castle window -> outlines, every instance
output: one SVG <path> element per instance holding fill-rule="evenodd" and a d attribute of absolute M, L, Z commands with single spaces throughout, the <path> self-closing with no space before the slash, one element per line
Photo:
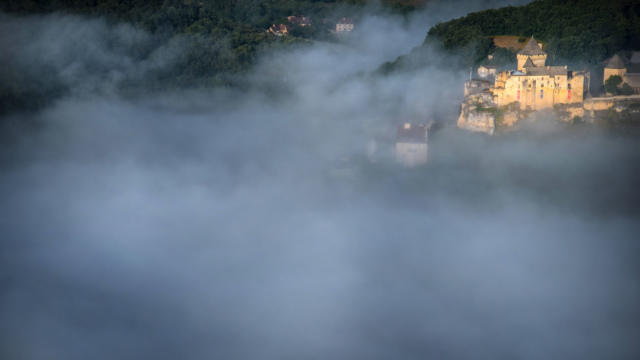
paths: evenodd
<path fill-rule="evenodd" d="M 540 99 L 543 99 L 543 90 L 540 90 Z"/>

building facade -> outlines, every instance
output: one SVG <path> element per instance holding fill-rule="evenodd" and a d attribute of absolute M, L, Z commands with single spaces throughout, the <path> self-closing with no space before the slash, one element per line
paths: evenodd
<path fill-rule="evenodd" d="M 612 76 L 618 76 L 622 79 L 623 83 L 627 84 L 632 88 L 634 93 L 640 94 L 640 52 L 637 51 L 632 53 L 628 60 L 623 58 L 617 54 L 615 55 L 606 62 L 604 69 L 603 84 Z"/>
<path fill-rule="evenodd" d="M 336 24 L 336 32 L 338 33 L 351 32 L 354 28 L 354 24 L 352 20 L 348 18 L 341 18 Z"/>
<path fill-rule="evenodd" d="M 310 17 L 304 16 L 288 16 L 287 18 L 290 23 L 298 25 L 303 27 L 310 26 L 312 25 L 312 21 Z"/>
<path fill-rule="evenodd" d="M 428 126 L 423 124 L 413 125 L 409 123 L 405 123 L 400 127 L 398 129 L 395 150 L 396 160 L 400 163 L 407 167 L 416 167 L 427 163 L 428 155 L 428 146 L 427 142 L 428 130 Z"/>
<path fill-rule="evenodd" d="M 582 103 L 584 98 L 585 82 L 588 78 L 588 73 L 570 70 L 565 66 L 546 66 L 547 55 L 532 36 L 527 44 L 517 55 L 517 70 L 500 72 L 496 76 L 492 90 L 497 106 L 504 106 L 516 102 L 520 104 L 521 110 L 539 110 L 552 107 L 557 104 L 563 104 Z"/>
<path fill-rule="evenodd" d="M 278 36 L 287 36 L 288 34 L 288 27 L 284 24 L 273 24 L 267 31 L 272 34 Z"/>

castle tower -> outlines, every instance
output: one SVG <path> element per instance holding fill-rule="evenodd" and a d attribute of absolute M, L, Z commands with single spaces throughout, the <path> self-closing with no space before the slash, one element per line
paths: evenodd
<path fill-rule="evenodd" d="M 603 85 L 609 77 L 616 75 L 623 78 L 626 73 L 626 68 L 623 61 L 620 56 L 616 54 L 612 58 L 608 60 L 605 66 L 604 70 Z"/>
<path fill-rule="evenodd" d="M 529 58 L 535 67 L 541 67 L 545 66 L 547 55 L 540 47 L 536 41 L 533 36 L 529 40 L 524 48 L 517 53 L 517 70 L 522 71 Z"/>
<path fill-rule="evenodd" d="M 531 58 L 529 57 L 527 57 L 527 59 L 522 67 L 521 71 L 523 71 L 526 75 L 528 67 L 529 68 L 533 68 L 536 67 Z"/>

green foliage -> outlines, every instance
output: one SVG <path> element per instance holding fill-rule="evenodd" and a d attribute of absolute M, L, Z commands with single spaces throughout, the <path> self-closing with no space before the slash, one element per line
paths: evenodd
<path fill-rule="evenodd" d="M 615 94 L 617 91 L 619 86 L 622 82 L 622 78 L 621 77 L 617 75 L 612 75 L 614 76 L 610 76 L 605 82 L 604 86 L 606 91 L 609 93 Z"/>
<path fill-rule="evenodd" d="M 566 1 L 538 0 L 524 6 L 495 9 L 470 14 L 464 17 L 438 24 L 430 29 L 425 42 L 438 41 L 448 50 L 463 49 L 484 37 L 499 35 L 520 35 L 521 39 L 533 35 L 547 43 L 546 50 L 549 54 L 549 62 L 569 61 L 596 64 L 622 49 L 640 48 L 640 3 L 632 0 L 570 0 Z M 480 53 L 473 58 L 481 58 Z"/>
<path fill-rule="evenodd" d="M 512 51 L 508 49 L 492 47 L 489 53 L 492 55 L 492 59 L 485 58 L 481 63 L 485 65 L 490 65 L 500 67 L 506 67 L 512 65 L 517 61 L 516 54 Z"/>
<path fill-rule="evenodd" d="M 190 75 L 194 81 L 199 81 L 204 77 L 216 78 L 242 73 L 254 62 L 259 51 L 267 51 L 270 47 L 299 42 L 297 38 L 314 39 L 318 38 L 327 39 L 328 25 L 323 25 L 320 19 L 327 17 L 332 21 L 331 14 L 339 13 L 343 16 L 352 16 L 367 2 L 363 0 L 268 0 L 262 1 L 250 0 L 102 0 L 29 0 L 25 1 L 3 2 L 0 6 L 0 11 L 22 14 L 45 13 L 56 11 L 103 17 L 115 22 L 130 22 L 168 40 L 177 37 L 183 37 L 189 40 L 193 47 L 186 52 L 181 66 L 189 69 L 175 69 L 177 82 L 186 83 Z M 303 15 L 312 17 L 315 22 L 311 27 L 302 27 L 290 24 L 291 29 L 289 39 L 277 39 L 266 34 L 266 30 L 271 24 L 286 23 L 289 15 Z M 221 43 L 227 44 L 227 50 L 223 51 L 219 48 Z M 400 0 L 389 0 L 389 7 Z"/>
<path fill-rule="evenodd" d="M 125 79 L 121 85 L 123 91 L 134 91 L 141 88 L 164 89 L 175 87 L 224 86 L 242 86 L 242 76 L 256 60 L 259 54 L 295 44 L 306 43 L 310 40 L 332 40 L 329 31 L 337 17 L 346 16 L 354 18 L 367 1 L 362 0 L 130 0 L 27 0 L 0 2 L 0 11 L 13 14 L 44 14 L 53 12 L 66 13 L 105 18 L 112 23 L 126 22 L 149 31 L 154 39 L 154 43 L 169 43 L 175 40 L 186 45 L 179 59 L 169 67 L 150 71 L 142 80 Z M 13 74 L 8 68 L 6 75 L 0 68 L 0 112 L 39 107 L 67 92 L 65 85 L 55 79 L 55 72 L 50 76 Z M 284 38 L 271 35 L 265 32 L 270 25 L 282 23 L 290 25 L 290 35 Z M 413 6 L 413 2 L 404 0 L 386 0 L 382 12 L 395 8 L 403 12 Z M 289 15 L 304 15 L 312 18 L 314 24 L 310 27 L 303 27 L 287 23 Z M 141 58 L 151 55 L 151 51 L 141 50 Z M 321 21 L 324 17 L 328 20 L 325 24 Z"/>
<path fill-rule="evenodd" d="M 633 90 L 629 84 L 625 83 L 624 83 L 620 89 L 620 95 L 631 95 L 634 93 Z"/>
<path fill-rule="evenodd" d="M 620 76 L 616 75 L 612 75 L 605 81 L 604 88 L 607 93 L 614 95 L 633 95 L 633 90 L 628 83 L 623 84 L 623 80 Z"/>

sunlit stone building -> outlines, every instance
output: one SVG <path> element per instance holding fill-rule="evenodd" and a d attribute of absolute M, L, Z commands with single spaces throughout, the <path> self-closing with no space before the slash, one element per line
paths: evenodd
<path fill-rule="evenodd" d="M 496 75 L 492 91 L 497 106 L 502 106 L 517 102 L 522 110 L 538 110 L 552 107 L 557 104 L 583 103 L 588 73 L 570 70 L 565 66 L 546 66 L 547 55 L 532 36 L 526 45 L 517 55 L 517 70 L 503 71 Z"/>

